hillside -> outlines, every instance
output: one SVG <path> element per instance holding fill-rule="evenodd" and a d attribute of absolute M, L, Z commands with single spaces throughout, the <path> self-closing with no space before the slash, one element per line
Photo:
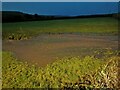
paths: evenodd
<path fill-rule="evenodd" d="M 67 19 L 82 18 L 87 18 L 102 17 L 111 17 L 120 18 L 120 15 L 118 14 L 109 14 L 95 15 L 91 15 L 77 16 L 63 16 L 51 15 L 53 16 L 49 15 L 43 15 L 33 14 L 35 15 L 20 12 L 16 11 L 2 11 L 2 21 L 3 23 L 10 22 L 16 22 L 31 21 L 35 21 L 48 20 L 63 19 Z"/>

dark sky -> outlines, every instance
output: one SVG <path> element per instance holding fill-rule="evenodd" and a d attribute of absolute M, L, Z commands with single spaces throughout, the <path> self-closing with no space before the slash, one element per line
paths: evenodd
<path fill-rule="evenodd" d="M 93 14 L 97 14 L 112 13 L 117 13 L 118 11 L 118 3 L 116 2 L 3 2 L 2 5 L 3 5 L 2 7 L 3 11 L 19 11 L 32 14 L 38 13 L 36 14 L 52 15 L 80 15 Z"/>

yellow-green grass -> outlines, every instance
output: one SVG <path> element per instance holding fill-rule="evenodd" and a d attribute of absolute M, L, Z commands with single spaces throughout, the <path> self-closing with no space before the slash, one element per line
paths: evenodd
<path fill-rule="evenodd" d="M 30 65 L 24 62 L 24 63 L 20 61 L 13 57 L 13 55 L 9 52 L 3 52 L 2 74 L 2 87 L 5 88 L 78 88 L 82 89 L 99 88 L 118 88 L 118 83 L 117 85 L 118 79 L 118 62 L 120 59 L 120 57 L 116 56 L 113 56 L 102 59 L 95 58 L 94 56 L 87 56 L 84 58 L 76 57 L 59 59 L 52 63 L 47 65 L 46 67 L 38 67 Z"/>
<path fill-rule="evenodd" d="M 104 34 L 102 35 L 107 34 L 114 35 L 118 34 L 118 20 L 114 18 L 106 17 L 105 18 L 101 17 L 102 18 L 91 18 L 77 19 L 57 20 L 41 21 L 36 21 L 24 22 L 8 23 L 4 23 L 2 24 L 3 28 L 2 33 L 3 31 L 3 39 L 15 39 L 19 40 L 23 39 L 27 39 L 33 36 L 40 35 L 38 34 L 45 33 L 43 34 L 48 33 L 69 33 L 86 34 Z"/>

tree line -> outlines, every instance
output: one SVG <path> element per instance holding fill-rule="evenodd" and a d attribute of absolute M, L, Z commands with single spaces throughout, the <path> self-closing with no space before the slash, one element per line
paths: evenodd
<path fill-rule="evenodd" d="M 16 22 L 31 21 L 35 21 L 50 20 L 63 19 L 67 19 L 82 18 L 87 18 L 102 17 L 113 17 L 118 18 L 119 17 L 120 19 L 120 15 L 118 14 L 111 14 L 97 15 L 93 15 L 79 16 L 57 16 L 43 15 L 33 14 L 35 15 L 20 12 L 14 11 L 2 11 L 2 21 L 3 23 L 10 22 Z"/>

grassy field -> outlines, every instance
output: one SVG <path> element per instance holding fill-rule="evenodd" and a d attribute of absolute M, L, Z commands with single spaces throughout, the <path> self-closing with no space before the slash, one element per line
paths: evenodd
<path fill-rule="evenodd" d="M 107 34 L 111 34 L 115 35 L 118 34 L 117 28 L 118 24 L 117 19 L 111 18 L 107 17 L 109 18 L 97 18 L 81 19 L 75 19 L 59 20 L 43 21 L 24 22 L 12 23 L 3 23 L 3 39 L 16 39 L 18 40 L 23 39 L 27 39 L 33 36 L 35 36 L 42 33 L 72 33 L 89 34 L 104 34 L 102 35 Z"/>
<path fill-rule="evenodd" d="M 119 55 L 120 51 L 116 50 L 116 46 L 117 41 L 116 40 L 114 41 L 114 38 L 110 39 L 105 39 L 104 41 L 104 38 L 110 36 L 117 36 L 118 34 L 118 23 L 117 19 L 111 18 L 90 18 L 88 19 L 77 19 L 61 20 L 39 21 L 28 22 L 8 23 L 3 23 L 3 43 L 5 40 L 8 44 L 4 43 L 7 45 L 11 48 L 10 52 L 3 51 L 2 66 L 2 87 L 5 88 L 60 88 L 65 89 L 76 88 L 81 89 L 100 88 L 104 88 L 102 89 L 111 88 L 117 88 L 119 87 L 118 82 L 118 69 L 119 71 L 118 63 L 120 59 Z M 64 57 L 56 59 L 57 60 L 52 63 L 48 63 L 45 67 L 40 67 L 33 65 L 35 64 L 32 65 L 27 62 L 21 60 L 14 56 L 15 55 L 12 51 L 14 47 L 13 45 L 21 46 L 17 49 L 23 51 L 21 48 L 22 44 L 23 46 L 28 45 L 27 47 L 24 47 L 24 50 L 29 46 L 34 50 L 33 46 L 37 44 L 39 44 L 39 50 L 36 46 L 36 48 L 35 52 L 42 50 L 41 47 L 43 45 L 43 50 L 47 50 L 46 51 L 51 50 L 51 47 L 55 48 L 54 50 L 58 50 L 54 47 L 58 46 L 63 53 L 64 54 L 64 50 L 70 52 L 75 53 L 74 48 L 78 54 L 78 46 L 81 45 L 80 49 L 81 53 L 82 53 L 81 49 L 85 49 L 81 47 L 86 46 L 85 51 L 89 53 L 90 51 L 94 52 L 94 55 L 86 55 L 83 57 L 81 56 L 77 57 Z M 95 41 L 95 38 L 90 39 L 89 36 L 86 40 L 85 38 L 81 39 L 84 44 L 82 44 L 82 46 L 78 38 L 79 37 L 81 40 L 80 35 L 82 34 L 87 36 L 88 34 L 98 36 Z M 59 35 L 64 34 L 66 33 L 70 33 L 71 38 L 70 38 L 66 35 L 61 36 L 61 38 L 57 37 L 59 38 L 53 37 Z M 33 42 L 30 38 L 38 35 L 40 35 L 41 36 L 34 39 L 33 37 Z M 78 34 L 80 34 L 76 37 L 72 37 L 73 33 Z M 109 40 L 113 44 L 112 41 L 116 45 L 109 45 Z M 105 47 L 101 48 L 100 50 L 101 41 L 103 46 L 105 43 Z M 114 47 L 110 50 L 105 48 L 107 47 Z M 48 35 L 51 35 L 48 39 L 45 38 Z M 96 45 L 100 46 L 99 47 L 97 52 L 97 49 Z M 44 36 L 46 33 L 46 36 L 43 39 L 42 34 Z M 30 52 L 30 51 L 29 47 L 26 51 Z M 31 47 L 31 40 L 33 44 Z M 65 45 L 67 48 L 66 50 L 64 47 Z M 107 40 L 108 43 L 106 45 L 106 40 Z M 37 43 L 40 42 L 44 44 L 41 44 Z M 8 40 L 12 38 L 12 41 Z M 28 40 L 22 40 L 24 39 L 30 39 Z M 21 40 L 21 42 L 19 41 L 15 41 L 17 40 Z M 91 42 L 91 48 L 90 46 L 89 48 L 90 44 Z M 104 36 L 104 35 L 108 35 L 109 36 Z M 45 44 L 47 42 L 49 44 Z M 10 43 L 12 47 L 10 47 Z M 73 44 L 74 47 L 71 46 Z M 102 57 L 100 56 L 102 53 Z M 94 43 L 99 42 L 96 44 Z M 88 40 L 89 37 L 90 40 Z M 45 41 L 43 42 L 41 40 Z M 52 45 L 55 44 L 55 46 Z M 86 41 L 84 42 L 85 39 Z M 19 45 L 16 44 L 18 43 Z M 45 48 L 47 47 L 48 49 Z M 72 44 L 71 43 L 72 40 Z"/>

